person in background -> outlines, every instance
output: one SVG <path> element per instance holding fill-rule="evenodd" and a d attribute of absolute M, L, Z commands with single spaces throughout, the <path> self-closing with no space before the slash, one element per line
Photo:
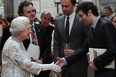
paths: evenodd
<path fill-rule="evenodd" d="M 55 21 L 54 17 L 51 16 L 50 24 L 53 26 L 54 26 Z"/>
<path fill-rule="evenodd" d="M 2 25 L 2 29 L 7 26 L 8 26 L 8 22 L 7 19 L 3 18 L 0 20 L 0 24 Z"/>
<path fill-rule="evenodd" d="M 0 43 L 1 41 L 1 40 L 3 29 L 1 22 L 1 18 L 0 21 Z"/>
<path fill-rule="evenodd" d="M 37 74 L 37 76 L 40 72 L 41 71 L 51 70 L 56 72 L 60 72 L 61 71 L 61 67 L 54 64 L 39 64 L 35 62 L 32 62 L 31 59 L 30 55 L 27 53 L 25 48 L 22 42 L 23 41 L 26 39 L 28 39 L 30 34 L 30 20 L 26 17 L 20 16 L 22 17 L 18 17 L 14 19 L 13 20 L 11 23 L 10 31 L 12 36 L 7 39 L 3 48 L 2 57 L 2 69 L 1 76 L 4 77 L 32 77 L 32 74 Z"/>
<path fill-rule="evenodd" d="M 40 18 L 41 18 L 40 24 L 44 27 L 44 28 L 46 32 L 47 39 L 49 44 L 49 48 L 51 52 L 51 43 L 52 37 L 52 33 L 54 29 L 54 28 L 51 24 L 50 26 L 51 18 L 51 13 L 46 11 L 45 11 L 43 12 L 42 13 Z"/>
<path fill-rule="evenodd" d="M 51 15 L 51 13 L 46 11 L 42 12 L 42 13 L 40 17 L 40 25 L 43 26 L 46 33 L 44 34 L 46 35 L 49 48 L 47 52 L 44 54 L 43 54 L 46 58 L 47 56 L 47 59 L 45 63 L 51 63 L 51 57 L 52 59 L 51 50 L 51 43 L 52 37 L 52 33 L 54 29 L 54 27 L 50 25 Z M 45 72 L 41 72 L 41 75 L 40 73 L 38 77 L 49 77 L 50 73 L 50 71 L 44 71 Z"/>
<path fill-rule="evenodd" d="M 104 67 L 109 64 L 114 60 L 116 60 L 116 30 L 113 26 L 111 22 L 100 17 L 98 11 L 97 7 L 93 4 L 95 3 L 89 2 L 83 2 L 83 3 L 79 5 L 76 11 L 77 11 L 77 15 L 79 16 L 79 20 L 86 25 L 91 27 L 91 29 L 89 29 L 89 31 L 87 35 L 87 38 L 85 42 L 82 46 L 81 48 L 76 50 L 75 53 L 72 54 L 63 58 L 59 59 L 60 60 L 56 63 L 61 66 L 62 66 L 67 63 L 67 64 L 71 64 L 73 62 L 79 61 L 83 56 L 89 52 L 89 48 L 95 48 L 102 49 L 106 49 L 106 51 L 102 54 L 93 59 L 94 60 L 89 62 L 90 66 L 94 69 L 95 77 L 116 77 L 116 68 L 113 69 L 107 68 Z M 116 67 L 116 64 L 115 65 Z"/>
<path fill-rule="evenodd" d="M 3 33 L 3 29 L 8 26 L 8 23 L 6 19 L 5 18 L 1 18 L 0 21 L 0 44 L 1 42 L 2 35 Z M 1 46 L 0 45 L 0 47 L 1 47 Z M 1 51 L 0 50 L 0 52 L 1 52 Z"/>
<path fill-rule="evenodd" d="M 5 42 L 8 38 L 8 37 L 12 35 L 10 34 L 9 30 L 10 26 L 8 26 L 8 24 L 6 20 L 4 21 L 2 21 L 2 18 L 1 20 L 1 26 L 3 23 L 2 22 L 4 22 L 4 27 L 2 27 L 2 32 L 0 45 L 0 53 L 1 53 Z"/>
<path fill-rule="evenodd" d="M 15 17 L 11 16 L 7 16 L 6 18 L 8 22 L 8 26 L 10 26 L 11 22 Z"/>
<path fill-rule="evenodd" d="M 112 8 L 109 6 L 105 6 L 103 9 L 103 14 L 104 15 L 100 16 L 107 20 L 110 20 L 109 17 L 113 12 L 112 13 Z"/>
<path fill-rule="evenodd" d="M 76 0 L 61 0 L 61 4 L 63 13 L 63 15 L 56 18 L 55 21 L 55 25 L 54 38 L 53 59 L 55 61 L 57 61 L 57 57 L 64 57 L 69 56 L 69 55 L 74 53 L 76 49 L 80 48 L 85 40 L 87 31 L 86 30 L 86 26 L 79 21 L 79 17 L 76 15 L 75 10 L 76 4 Z M 88 62 L 87 58 L 87 54 L 84 54 L 84 56 L 82 58 L 75 62 L 72 62 L 72 64 L 68 64 L 68 65 L 63 67 L 62 70 L 62 77 L 87 77 Z"/>
<path fill-rule="evenodd" d="M 115 28 L 116 28 L 116 13 L 114 12 L 111 16 L 110 18 L 112 23 Z"/>

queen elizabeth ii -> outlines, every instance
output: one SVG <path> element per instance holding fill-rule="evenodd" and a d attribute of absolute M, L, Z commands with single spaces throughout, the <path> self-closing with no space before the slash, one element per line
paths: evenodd
<path fill-rule="evenodd" d="M 61 67 L 57 65 L 52 63 L 53 64 L 39 64 L 35 62 L 32 62 L 31 59 L 30 55 L 27 53 L 23 45 L 22 41 L 24 41 L 24 40 L 29 38 L 30 30 L 30 24 L 29 24 L 30 22 L 28 18 L 26 17 L 21 16 L 16 18 L 15 18 L 11 23 L 10 31 L 12 36 L 9 37 L 5 43 L 4 48 L 3 46 L 2 59 L 2 66 L 1 77 L 33 77 L 32 73 L 33 74 L 37 74 L 37 75 L 41 72 L 39 71 L 51 70 L 56 72 L 60 72 L 61 71 Z"/>

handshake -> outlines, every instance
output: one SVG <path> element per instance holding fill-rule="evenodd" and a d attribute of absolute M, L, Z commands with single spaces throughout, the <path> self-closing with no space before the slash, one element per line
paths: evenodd
<path fill-rule="evenodd" d="M 58 59 L 56 63 L 52 62 L 51 64 L 41 64 L 44 63 L 40 60 L 37 59 L 39 58 L 33 58 L 32 60 L 37 63 L 40 63 L 38 64 L 42 67 L 42 71 L 50 70 L 55 72 L 57 75 L 57 77 L 60 77 L 61 71 L 61 67 L 65 66 L 64 65 L 64 59 L 62 58 L 56 58 Z"/>
<path fill-rule="evenodd" d="M 50 64 L 52 68 L 50 69 L 56 72 L 61 72 L 61 66 L 62 68 L 65 64 L 65 62 L 63 58 L 56 58 L 58 59 L 56 63 L 54 65 L 54 62 Z"/>
<path fill-rule="evenodd" d="M 54 65 L 54 62 L 50 64 L 50 70 L 54 71 L 56 73 L 57 77 L 60 77 L 61 75 L 61 67 L 65 66 L 64 65 L 64 59 L 62 58 L 58 58 L 58 60 Z"/>
<path fill-rule="evenodd" d="M 64 59 L 62 58 L 58 58 L 58 60 L 55 64 L 54 62 L 50 64 L 40 64 L 42 68 L 42 71 L 51 70 L 55 72 L 57 76 L 58 77 L 62 76 L 61 75 L 61 68 L 64 64 Z"/>

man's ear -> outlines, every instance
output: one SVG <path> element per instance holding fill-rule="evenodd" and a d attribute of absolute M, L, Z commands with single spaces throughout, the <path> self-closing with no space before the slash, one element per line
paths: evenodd
<path fill-rule="evenodd" d="M 24 13 L 20 13 L 19 17 L 20 16 L 24 16 Z"/>
<path fill-rule="evenodd" d="M 91 16 L 92 12 L 91 10 L 88 10 L 88 16 Z"/>

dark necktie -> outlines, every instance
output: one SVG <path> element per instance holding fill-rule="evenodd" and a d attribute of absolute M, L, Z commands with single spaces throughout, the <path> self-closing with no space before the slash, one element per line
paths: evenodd
<path fill-rule="evenodd" d="M 94 29 L 95 28 L 91 27 L 92 34 L 94 35 Z"/>
<path fill-rule="evenodd" d="M 68 16 L 66 22 L 66 26 L 65 30 L 67 38 L 69 38 L 69 18 Z"/>
<path fill-rule="evenodd" d="M 91 27 L 91 43 L 93 44 L 90 44 L 94 46 L 94 29 L 95 28 Z"/>

